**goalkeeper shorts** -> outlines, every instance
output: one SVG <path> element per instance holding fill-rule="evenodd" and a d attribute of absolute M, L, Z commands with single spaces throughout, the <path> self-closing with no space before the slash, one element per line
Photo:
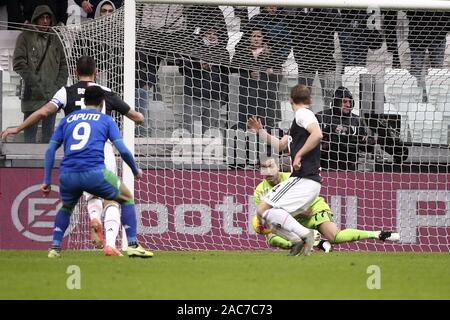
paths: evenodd
<path fill-rule="evenodd" d="M 300 224 L 309 229 L 319 230 L 318 229 L 319 227 L 322 223 L 327 222 L 334 222 L 333 220 L 331 211 L 322 211 L 315 214 L 314 214 L 310 217 L 299 217 L 297 220 Z"/>

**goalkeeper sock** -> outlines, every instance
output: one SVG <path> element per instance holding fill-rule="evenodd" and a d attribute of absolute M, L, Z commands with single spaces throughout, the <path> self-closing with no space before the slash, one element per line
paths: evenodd
<path fill-rule="evenodd" d="M 333 242 L 336 243 L 340 243 L 349 242 L 367 239 L 378 239 L 378 237 L 377 232 L 359 230 L 357 229 L 347 229 L 339 231 L 338 231 Z"/>
<path fill-rule="evenodd" d="M 116 247 L 116 240 L 119 233 L 120 225 L 120 211 L 118 205 L 114 204 L 109 204 L 105 209 L 105 218 L 104 222 L 105 230 L 106 246 Z"/>
<path fill-rule="evenodd" d="M 64 234 L 70 223 L 70 220 L 71 212 L 69 211 L 64 207 L 62 207 L 58 212 L 55 218 L 54 228 L 53 233 L 53 238 L 52 247 L 56 248 L 54 247 L 60 248 L 62 240 L 63 240 Z"/>
<path fill-rule="evenodd" d="M 303 238 L 309 234 L 310 230 L 301 225 L 299 222 L 286 211 L 282 209 L 272 208 L 263 213 L 263 217 L 268 223 L 279 227 L 291 232 L 295 233 L 298 237 Z"/>
<path fill-rule="evenodd" d="M 292 247 L 292 243 L 289 241 L 281 237 L 276 235 L 271 235 L 268 240 L 268 244 L 273 247 L 284 249 L 289 249 Z"/>
<path fill-rule="evenodd" d="M 101 221 L 101 215 L 103 208 L 103 203 L 101 199 L 97 198 L 93 198 L 87 201 L 87 208 L 89 215 L 90 220 L 96 219 L 99 221 Z"/>
<path fill-rule="evenodd" d="M 121 209 L 121 222 L 124 227 L 125 228 L 128 242 L 131 245 L 135 243 L 136 243 L 137 225 L 137 223 L 135 207 L 134 203 L 129 205 L 129 203 L 127 204 L 122 204 Z"/>

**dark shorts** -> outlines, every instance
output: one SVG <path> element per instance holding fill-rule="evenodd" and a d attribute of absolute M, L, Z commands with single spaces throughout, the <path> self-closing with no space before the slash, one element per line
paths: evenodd
<path fill-rule="evenodd" d="M 60 194 L 64 204 L 72 206 L 76 205 L 79 199 L 82 195 L 84 191 L 101 198 L 109 200 L 114 200 L 118 198 L 120 193 L 119 189 L 120 187 L 120 180 L 114 173 L 104 168 L 104 169 L 81 172 L 77 172 L 60 174 Z"/>

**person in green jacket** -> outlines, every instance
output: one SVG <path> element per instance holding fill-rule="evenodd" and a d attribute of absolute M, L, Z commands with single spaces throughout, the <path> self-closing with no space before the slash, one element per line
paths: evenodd
<path fill-rule="evenodd" d="M 24 115 L 24 120 L 43 105 L 50 100 L 56 91 L 67 83 L 68 75 L 68 70 L 63 47 L 59 39 L 52 31 L 51 27 L 55 25 L 56 20 L 50 8 L 45 5 L 37 6 L 32 17 L 30 29 L 22 32 L 18 37 L 14 51 L 13 64 L 13 69 L 22 77 L 23 81 L 21 96 L 21 110 Z M 56 114 L 42 120 L 42 143 L 48 143 L 54 130 Z M 24 130 L 25 143 L 35 143 L 37 134 L 38 124 Z"/>

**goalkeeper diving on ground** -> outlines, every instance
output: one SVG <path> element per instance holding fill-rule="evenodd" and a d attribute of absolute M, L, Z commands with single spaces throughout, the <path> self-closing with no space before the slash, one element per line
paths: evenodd
<path fill-rule="evenodd" d="M 377 239 L 383 241 L 400 241 L 399 233 L 387 231 L 370 231 L 354 229 L 349 229 L 339 230 L 336 224 L 333 220 L 333 213 L 323 197 L 317 196 L 307 211 L 295 217 L 300 224 L 309 229 L 316 230 L 326 239 L 314 244 L 320 249 L 326 252 L 332 251 L 332 244 L 337 244 L 368 239 Z M 256 188 L 254 192 L 253 199 L 255 206 L 259 205 L 266 194 L 275 186 L 287 180 L 291 174 L 290 172 L 280 172 L 278 163 L 276 159 L 272 157 L 261 162 L 261 174 L 264 179 Z M 297 236 L 294 233 L 279 229 L 272 231 L 272 226 L 261 224 L 259 219 L 255 215 L 252 220 L 252 225 L 256 233 L 267 235 L 268 244 L 272 247 L 284 249 L 292 249 L 293 245 L 297 240 Z"/>

